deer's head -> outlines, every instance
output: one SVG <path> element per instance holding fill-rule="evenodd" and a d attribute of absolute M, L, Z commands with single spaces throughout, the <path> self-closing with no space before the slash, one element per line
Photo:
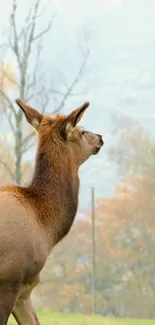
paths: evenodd
<path fill-rule="evenodd" d="M 74 159 L 75 163 L 78 167 L 92 155 L 97 154 L 104 143 L 101 135 L 92 133 L 77 125 L 81 119 L 85 111 L 89 105 L 89 103 L 85 103 L 80 107 L 74 110 L 71 114 L 67 116 L 61 115 L 44 115 L 39 112 L 25 103 L 18 99 L 17 98 L 16 102 L 23 111 L 28 121 L 38 133 L 40 139 L 44 139 L 44 142 L 48 142 L 47 148 L 49 152 L 52 148 L 53 144 L 56 144 L 58 148 L 58 151 L 62 152 Z"/>

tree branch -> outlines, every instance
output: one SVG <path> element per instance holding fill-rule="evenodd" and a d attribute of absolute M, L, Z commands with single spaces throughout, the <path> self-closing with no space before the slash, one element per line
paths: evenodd
<path fill-rule="evenodd" d="M 11 18 L 11 22 L 13 31 L 13 43 L 12 48 L 17 58 L 17 59 L 19 66 L 21 66 L 20 53 L 19 49 L 19 45 L 18 41 L 19 41 L 17 32 L 16 23 L 16 15 L 17 5 L 16 0 L 13 0 L 12 9 L 11 17 L 9 18 Z"/>
<path fill-rule="evenodd" d="M 33 40 L 36 24 L 37 23 L 35 23 L 38 10 L 39 6 L 41 0 L 37 0 L 35 5 L 34 8 L 34 12 L 32 17 L 32 21 L 30 25 L 31 26 L 30 33 L 28 39 L 27 44 L 25 44 L 25 50 L 24 50 L 21 69 L 22 75 L 25 75 L 27 67 L 29 54 L 30 54 Z"/>
<path fill-rule="evenodd" d="M 37 74 L 39 66 L 40 60 L 40 56 L 42 48 L 42 47 L 41 43 L 38 43 L 37 49 L 37 53 L 35 63 L 33 72 L 32 79 L 30 82 L 28 79 L 27 88 L 27 92 L 28 94 L 31 88 L 33 89 L 34 85 L 36 85 L 37 81 Z M 35 95 L 33 91 L 33 93 L 29 95 L 27 95 L 27 101 L 31 100 L 36 94 Z M 42 92 L 40 91 L 39 91 L 38 94 Z"/>
<path fill-rule="evenodd" d="M 42 110 L 41 108 L 41 113 L 44 114 L 47 106 L 49 102 L 49 96 L 46 91 L 45 93 L 44 91 L 44 96 L 42 98 L 42 102 L 41 106 Z"/>
<path fill-rule="evenodd" d="M 43 90 L 40 90 L 36 93 L 32 93 L 28 96 L 27 100 L 28 102 L 32 100 L 33 98 L 38 96 L 42 94 Z"/>
<path fill-rule="evenodd" d="M 53 18 L 49 23 L 48 21 L 48 26 L 37 35 L 33 37 L 32 41 L 35 41 L 39 39 L 45 34 L 49 32 L 51 28 L 53 23 Z M 55 15 L 52 16 L 55 17 Z"/>
<path fill-rule="evenodd" d="M 14 176 L 11 170 L 5 161 L 3 161 L 0 157 L 0 164 L 6 169 L 12 180 L 14 179 Z"/>
<path fill-rule="evenodd" d="M 30 140 L 31 141 L 35 134 L 35 131 L 34 131 L 32 132 L 26 136 L 23 140 L 22 145 L 22 151 L 23 153 L 27 151 L 29 149 L 25 149 L 28 147 L 26 147 L 28 143 L 29 145 Z"/>
<path fill-rule="evenodd" d="M 49 90 L 54 94 L 60 95 L 60 96 L 64 97 L 66 93 L 53 89 Z M 72 97 L 76 96 L 80 96 L 84 95 L 84 92 L 79 92 L 81 93 L 70 93 L 69 97 L 70 96 L 72 96 Z"/>
<path fill-rule="evenodd" d="M 16 116 L 16 112 L 14 107 L 11 101 L 4 91 L 2 90 L 4 89 L 0 88 L 0 93 L 4 98 L 7 102 L 9 106 L 9 107 L 14 115 L 15 118 Z"/>
<path fill-rule="evenodd" d="M 78 72 L 76 76 L 69 87 L 68 88 L 61 101 L 60 105 L 58 107 L 53 113 L 58 113 L 64 106 L 66 102 L 66 101 L 70 95 L 71 95 L 73 90 L 78 82 L 80 81 L 82 74 L 84 70 L 89 57 L 89 50 L 87 50 L 86 55 L 85 53 L 84 59 Z"/>
<path fill-rule="evenodd" d="M 12 131 L 15 136 L 16 133 L 14 125 L 13 127 L 12 118 L 12 113 L 10 112 L 11 113 L 7 112 L 7 108 L 5 106 L 4 111 L 4 113 L 8 121 Z"/>
<path fill-rule="evenodd" d="M 19 34 L 19 38 L 20 40 L 23 36 L 25 41 L 26 41 L 26 38 L 29 32 L 29 30 L 31 23 L 30 24 L 31 16 L 31 11 L 32 13 L 31 7 L 28 11 L 28 13 L 25 19 L 25 21 L 22 28 L 21 29 L 21 30 Z"/>
<path fill-rule="evenodd" d="M 22 149 L 22 154 L 26 153 L 28 150 L 34 147 L 35 143 L 31 142 L 33 143 L 28 144 L 26 148 L 26 145 L 25 148 Z M 33 134 L 33 136 L 34 136 L 34 135 Z"/>

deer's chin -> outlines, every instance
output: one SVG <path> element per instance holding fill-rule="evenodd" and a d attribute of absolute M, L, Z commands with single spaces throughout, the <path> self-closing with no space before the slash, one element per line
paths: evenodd
<path fill-rule="evenodd" d="M 94 150 L 93 155 L 97 155 L 99 152 L 101 148 L 102 147 L 98 147 Z"/>

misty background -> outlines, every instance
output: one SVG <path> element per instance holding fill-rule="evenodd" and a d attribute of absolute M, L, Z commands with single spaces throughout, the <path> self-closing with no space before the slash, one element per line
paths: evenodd
<path fill-rule="evenodd" d="M 154 194 L 155 184 L 154 180 L 155 138 L 155 22 L 154 18 L 155 6 L 155 0 L 55 0 L 51 1 L 40 0 L 40 15 L 36 28 L 37 36 L 46 28 L 52 19 L 51 26 L 38 45 L 42 47 L 39 64 L 35 68 L 37 52 L 40 47 L 34 47 L 30 54 L 27 76 L 33 74 L 36 68 L 38 74 L 32 92 L 38 94 L 30 99 L 28 103 L 42 111 L 42 96 L 49 95 L 44 111 L 51 113 L 59 107 L 61 112 L 66 114 L 86 101 L 90 101 L 90 106 L 82 120 L 83 125 L 86 129 L 103 134 L 105 145 L 98 155 L 92 158 L 81 167 L 80 172 L 81 185 L 80 189 L 79 216 L 83 215 L 87 218 L 82 227 L 80 223 L 76 225 L 78 229 L 89 236 L 91 232 L 91 188 L 95 187 L 96 211 L 96 229 L 99 242 L 97 262 L 98 270 L 96 282 L 96 289 L 98 293 L 98 312 L 105 315 L 154 318 L 154 306 L 149 302 L 154 300 L 154 232 L 155 227 L 154 220 Z M 69 254 L 76 257 L 74 261 L 64 254 L 61 244 L 59 250 L 63 252 L 59 261 L 51 258 L 43 275 L 45 284 L 40 290 L 47 293 L 45 300 L 35 300 L 38 306 L 51 306 L 53 301 L 48 291 L 48 285 L 55 292 L 54 284 L 59 284 L 52 277 L 51 269 L 54 269 L 59 282 L 69 283 L 67 265 L 65 272 L 62 265 L 70 260 L 70 268 L 86 265 L 81 277 L 77 275 L 76 281 L 73 278 L 67 307 L 63 300 L 55 302 L 55 310 L 69 312 L 91 312 L 91 240 L 81 242 L 82 247 L 77 253 L 76 244 L 71 253 L 69 249 L 69 240 L 76 238 L 78 244 L 80 239 L 78 231 L 74 230 L 64 245 Z M 13 129 L 17 126 L 13 116 L 9 124 L 9 102 L 1 91 L 0 142 L 1 155 L 7 160 L 1 161 L 0 170 L 0 183 L 15 182 L 20 178 L 21 184 L 27 184 L 32 176 L 36 145 L 25 147 L 22 160 L 27 169 L 26 174 L 20 175 L 16 158 L 18 154 L 17 139 L 14 135 L 10 126 L 13 122 Z M 8 45 L 8 39 L 11 39 L 10 17 L 13 1 L 5 0 L 0 11 L 0 43 L 1 63 L 6 64 L 7 73 L 14 79 L 5 84 L 4 90 L 12 102 L 21 94 L 18 60 Z M 22 26 L 24 35 L 24 26 L 27 15 L 31 15 L 35 0 L 17 0 L 18 5 L 16 14 L 17 32 Z M 85 63 L 79 79 L 71 91 L 67 93 L 81 68 L 84 59 Z M 24 119 L 20 123 L 20 130 L 22 134 L 30 135 Z M 23 38 L 19 39 L 19 47 L 23 52 L 24 47 Z M 142 236 L 141 240 L 135 243 L 136 236 Z M 138 299 L 139 305 L 134 306 L 133 300 Z M 132 194 L 133 187 L 138 196 Z M 145 202 L 146 212 L 141 202 Z M 119 252 L 114 253 L 115 248 L 119 248 Z M 76 291 L 78 299 L 74 300 Z M 129 283 L 125 288 L 124 281 Z M 25 92 L 25 99 L 29 98 Z M 85 252 L 81 258 L 81 251 Z M 130 245 L 131 252 L 127 251 Z M 107 233 L 103 234 L 106 227 Z M 120 278 L 116 278 L 119 272 Z M 62 298 L 66 293 L 62 292 Z M 7 74 L 4 70 L 5 79 Z"/>

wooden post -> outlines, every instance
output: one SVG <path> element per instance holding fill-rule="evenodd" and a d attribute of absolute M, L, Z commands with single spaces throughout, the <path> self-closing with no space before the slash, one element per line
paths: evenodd
<path fill-rule="evenodd" d="M 96 250 L 95 233 L 95 192 L 93 187 L 92 189 L 92 313 L 95 314 L 96 314 Z"/>

